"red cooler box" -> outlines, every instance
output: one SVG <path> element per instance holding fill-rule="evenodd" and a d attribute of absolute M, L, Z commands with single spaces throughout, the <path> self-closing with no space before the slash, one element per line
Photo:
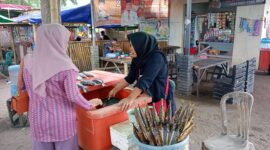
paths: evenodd
<path fill-rule="evenodd" d="M 77 107 L 76 106 L 77 118 L 78 135 L 79 143 L 80 147 L 86 150 L 109 150 L 112 146 L 110 136 L 110 131 L 109 126 L 128 120 L 128 115 L 126 111 L 121 111 L 121 107 L 117 104 L 116 104 L 102 108 L 89 111 L 86 111 L 81 108 Z M 103 99 L 106 98 L 109 92 L 114 86 L 110 86 L 97 90 L 82 95 L 87 99 L 99 98 Z M 137 104 L 133 106 L 139 106 L 137 105 L 143 106 L 150 102 L 151 102 L 151 98 L 145 95 L 138 98 L 136 101 Z M 130 89 L 125 89 L 116 94 L 116 98 L 122 99 L 128 96 L 130 92 Z"/>

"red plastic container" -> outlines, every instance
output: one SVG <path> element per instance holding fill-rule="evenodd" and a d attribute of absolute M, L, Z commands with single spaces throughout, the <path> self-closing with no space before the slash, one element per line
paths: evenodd
<path fill-rule="evenodd" d="M 190 55 L 196 55 L 197 53 L 197 48 L 195 47 L 191 47 L 190 50 Z M 186 54 L 187 53 L 185 47 L 184 50 L 184 54 Z"/>
<path fill-rule="evenodd" d="M 270 63 L 270 50 L 268 49 L 264 50 L 261 50 L 260 53 L 259 68 L 259 70 L 264 71 L 268 71 Z"/>
<path fill-rule="evenodd" d="M 78 138 L 80 147 L 86 150 L 109 150 L 112 146 L 110 137 L 109 126 L 128 120 L 128 115 L 126 111 L 121 111 L 121 107 L 117 104 L 116 104 L 102 108 L 89 111 L 86 111 L 81 108 L 76 107 L 77 116 L 77 120 Z M 99 98 L 103 99 L 106 98 L 109 92 L 112 88 L 114 87 L 110 86 L 97 90 L 82 95 L 87 99 Z M 137 105 L 143 106 L 150 102 L 151 102 L 151 98 L 147 96 L 142 96 L 136 99 L 137 104 L 133 106 L 139 106 Z M 116 98 L 122 99 L 128 96 L 130 92 L 127 88 L 117 93 Z"/>

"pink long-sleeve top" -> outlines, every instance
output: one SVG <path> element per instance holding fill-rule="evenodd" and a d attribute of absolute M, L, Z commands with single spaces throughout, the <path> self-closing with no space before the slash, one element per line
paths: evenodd
<path fill-rule="evenodd" d="M 82 107 L 87 110 L 91 109 L 92 106 L 88 103 L 86 99 L 82 96 L 76 84 L 77 72 L 73 70 L 62 71 L 46 81 L 46 89 L 47 97 L 43 98 L 33 92 L 32 83 L 32 75 L 27 69 L 23 69 L 23 74 L 24 86 L 28 93 L 30 98 L 29 105 L 29 118 L 31 134 L 34 140 L 42 142 L 48 142 L 63 141 L 68 139 L 72 137 L 77 133 L 76 126 L 76 113 L 73 105 L 78 105 Z"/>

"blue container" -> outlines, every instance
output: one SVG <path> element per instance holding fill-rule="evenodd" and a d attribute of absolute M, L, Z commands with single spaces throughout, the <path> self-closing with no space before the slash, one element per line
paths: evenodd
<path fill-rule="evenodd" d="M 17 85 L 13 84 L 11 84 L 10 87 L 11 96 L 17 96 L 18 92 L 17 94 Z"/>
<path fill-rule="evenodd" d="M 20 67 L 20 65 L 13 65 L 8 67 L 9 77 L 12 84 L 17 84 L 19 71 Z"/>
<path fill-rule="evenodd" d="M 189 136 L 184 140 L 181 142 L 173 145 L 163 146 L 155 146 L 147 145 L 143 143 L 142 143 L 133 135 L 134 140 L 135 142 L 138 146 L 140 150 L 189 150 Z"/>
<path fill-rule="evenodd" d="M 11 80 L 10 88 L 11 96 L 17 96 L 17 87 L 18 77 L 20 66 L 18 65 L 13 65 L 8 67 L 10 82 Z"/>

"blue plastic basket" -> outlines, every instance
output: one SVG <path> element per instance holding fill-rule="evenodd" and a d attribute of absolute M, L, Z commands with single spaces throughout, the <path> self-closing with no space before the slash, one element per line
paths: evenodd
<path fill-rule="evenodd" d="M 173 145 L 163 146 L 155 146 L 147 145 L 143 143 L 141 143 L 133 134 L 133 138 L 135 142 L 138 146 L 140 150 L 189 150 L 189 135 L 186 139 L 179 143 Z"/>

